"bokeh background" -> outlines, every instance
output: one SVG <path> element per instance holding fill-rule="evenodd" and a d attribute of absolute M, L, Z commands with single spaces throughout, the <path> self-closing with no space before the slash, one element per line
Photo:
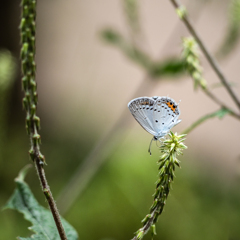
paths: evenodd
<path fill-rule="evenodd" d="M 41 122 L 42 151 L 47 160 L 46 172 L 49 183 L 61 213 L 79 233 L 79 239 L 90 240 L 114 240 L 131 239 L 135 231 L 141 227 L 141 221 L 149 211 L 151 204 L 157 178 L 157 162 L 159 155 L 157 147 L 153 144 L 151 157 L 147 151 L 151 136 L 141 128 L 128 111 L 127 104 L 133 98 L 143 96 L 169 96 L 177 102 L 181 100 L 180 106 L 182 122 L 172 130 L 180 133 L 202 116 L 217 110 L 218 106 L 199 90 L 194 92 L 192 79 L 186 74 L 160 74 L 154 78 L 150 77 L 145 65 L 120 45 L 112 43 L 102 31 L 117 32 L 126 43 L 139 49 L 147 55 L 152 61 L 161 62 L 174 58 L 179 59 L 181 55 L 181 38 L 190 35 L 178 18 L 170 1 L 123 0 L 77 1 L 42 1 L 37 3 L 37 78 L 39 99 L 38 112 Z M 170 240 L 202 239 L 211 240 L 240 240 L 240 121 L 232 117 L 227 116 L 220 120 L 216 118 L 208 120 L 189 134 L 185 142 L 188 148 L 181 157 L 181 169 L 177 169 L 174 183 L 164 211 L 157 224 L 157 236 L 153 239 Z M 22 98 L 19 55 L 20 47 L 19 27 L 20 17 L 19 1 L 1 1 L 0 12 L 0 62 L 2 73 L 7 69 L 7 73 L 0 80 L 0 206 L 4 205 L 15 189 L 14 180 L 21 168 L 31 163 L 28 155 L 29 141 L 24 126 L 25 115 L 21 105 Z M 210 51 L 214 54 L 218 53 L 225 39 L 230 36 L 231 7 L 234 1 L 224 0 L 183 1 L 196 28 Z M 30 223 L 24 220 L 21 214 L 11 210 L 5 210 L 0 213 L 0 227 L 1 239 L 14 239 L 18 236 L 30 236 Z M 240 46 L 233 36 L 229 38 L 235 43 L 230 50 L 219 56 L 220 66 L 239 96 L 239 78 Z M 35 196 L 42 205 L 47 207 L 34 168 L 32 168 L 26 178 Z M 201 57 L 205 77 L 211 87 L 220 82 L 204 57 Z M 231 98 L 222 86 L 212 90 L 223 101 L 237 111 Z M 151 239 L 150 233 L 145 239 Z"/>

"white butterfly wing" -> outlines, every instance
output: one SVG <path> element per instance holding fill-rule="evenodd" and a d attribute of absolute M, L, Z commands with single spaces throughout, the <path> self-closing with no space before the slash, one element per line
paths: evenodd
<path fill-rule="evenodd" d="M 180 116 L 180 111 L 177 104 L 176 103 L 173 99 L 165 97 L 158 97 L 155 102 L 154 106 L 153 115 L 153 126 L 156 132 L 160 135 L 161 135 L 167 132 L 174 126 L 180 122 L 182 120 L 178 120 L 179 114 Z"/>
<path fill-rule="evenodd" d="M 133 100 L 129 102 L 128 107 L 130 111 L 133 116 L 144 129 L 151 134 L 155 136 L 158 133 L 154 130 L 153 121 L 153 106 L 155 102 L 152 98 L 146 97 L 141 97 L 139 98 L 133 99 Z"/>

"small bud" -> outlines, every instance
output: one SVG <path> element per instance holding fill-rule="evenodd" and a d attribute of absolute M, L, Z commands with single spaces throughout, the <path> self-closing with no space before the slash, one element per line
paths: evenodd
<path fill-rule="evenodd" d="M 27 97 L 24 97 L 22 103 L 23 103 L 23 107 L 27 112 L 28 108 L 28 102 L 26 98 Z"/>
<path fill-rule="evenodd" d="M 32 34 L 31 33 L 31 29 L 29 28 L 26 29 L 26 34 L 29 40 L 31 38 Z"/>
<path fill-rule="evenodd" d="M 147 224 L 145 223 L 151 218 L 151 214 L 146 215 L 145 218 L 141 221 L 143 224 Z"/>
<path fill-rule="evenodd" d="M 31 87 L 33 92 L 36 91 L 36 82 L 32 79 L 31 78 L 30 85 Z"/>
<path fill-rule="evenodd" d="M 23 8 L 23 16 L 27 16 L 28 14 L 28 10 L 29 10 L 27 5 L 26 4 Z"/>
<path fill-rule="evenodd" d="M 36 9 L 36 0 L 32 0 L 31 5 L 32 3 L 32 8 L 35 9 Z"/>
<path fill-rule="evenodd" d="M 31 116 L 34 116 L 36 113 L 36 105 L 32 103 L 31 106 Z"/>
<path fill-rule="evenodd" d="M 160 165 L 158 169 L 160 170 L 165 164 L 165 161 L 163 161 Z"/>
<path fill-rule="evenodd" d="M 172 151 L 175 147 L 175 143 L 172 143 L 170 147 L 170 151 Z"/>
<path fill-rule="evenodd" d="M 33 50 L 35 47 L 35 37 L 33 35 L 30 40 L 31 46 Z"/>
<path fill-rule="evenodd" d="M 180 166 L 180 161 L 177 159 L 176 158 L 174 164 L 176 164 L 179 168 Z"/>
<path fill-rule="evenodd" d="M 153 198 L 157 198 L 159 194 L 160 190 L 160 189 L 161 188 L 157 187 L 153 196 L 155 197 Z"/>
<path fill-rule="evenodd" d="M 24 91 L 27 91 L 28 85 L 28 79 L 25 75 L 22 79 L 22 87 Z"/>
<path fill-rule="evenodd" d="M 160 162 L 166 159 L 166 158 L 170 155 L 166 153 L 162 155 L 161 155 L 160 159 L 157 161 Z"/>
<path fill-rule="evenodd" d="M 44 194 L 48 200 L 50 198 L 50 194 L 48 189 L 46 188 L 43 189 Z"/>
<path fill-rule="evenodd" d="M 40 142 L 40 138 L 41 138 L 39 134 L 37 133 L 36 132 L 33 136 L 33 140 L 34 146 L 37 146 Z"/>
<path fill-rule="evenodd" d="M 29 151 L 29 155 L 30 155 L 32 161 L 34 162 L 35 160 L 35 153 L 33 148 L 32 147 Z"/>
<path fill-rule="evenodd" d="M 181 20 L 182 19 L 185 18 L 187 14 L 187 11 L 185 7 L 184 6 L 180 6 L 180 7 L 176 9 L 177 14 Z"/>
<path fill-rule="evenodd" d="M 31 115 L 27 114 L 26 119 L 26 125 L 27 133 L 30 134 L 31 125 L 31 121 L 30 116 Z"/>
<path fill-rule="evenodd" d="M 31 100 L 31 96 L 29 91 L 26 91 L 25 96 L 26 99 L 29 105 L 30 105 Z"/>
<path fill-rule="evenodd" d="M 200 83 L 200 84 L 203 89 L 207 89 L 207 83 L 205 79 L 203 78 L 201 78 Z"/>
<path fill-rule="evenodd" d="M 21 21 L 20 25 L 20 29 L 24 28 L 26 23 L 26 19 L 24 18 L 22 18 Z"/>
<path fill-rule="evenodd" d="M 144 231 L 142 229 L 137 232 L 137 237 L 136 235 L 137 239 L 137 240 L 141 240 L 142 239 L 144 235 Z"/>
<path fill-rule="evenodd" d="M 200 72 L 196 71 L 194 71 L 192 75 L 193 79 L 197 80 L 195 81 L 200 81 L 201 77 L 201 76 Z"/>
<path fill-rule="evenodd" d="M 155 199 L 151 207 L 151 211 L 152 210 L 156 207 L 158 203 L 158 199 Z"/>
<path fill-rule="evenodd" d="M 156 225 L 154 223 L 151 227 L 151 232 L 152 230 L 153 235 L 157 235 L 156 230 Z"/>
<path fill-rule="evenodd" d="M 187 149 L 187 146 L 182 143 L 179 143 L 178 147 L 182 149 Z"/>
<path fill-rule="evenodd" d="M 21 56 L 24 56 L 27 54 L 28 50 L 28 43 L 24 43 L 22 46 L 21 51 Z M 22 58 L 23 58 L 24 57 L 22 57 Z"/>
<path fill-rule="evenodd" d="M 22 62 L 22 72 L 25 76 L 26 75 L 27 69 L 27 63 L 26 59 L 23 59 Z"/>
<path fill-rule="evenodd" d="M 46 164 L 45 160 L 45 156 L 40 153 L 39 152 L 39 156 L 38 156 L 40 160 L 40 164 L 44 165 L 45 164 Z"/>
<path fill-rule="evenodd" d="M 38 131 L 40 128 L 40 118 L 39 117 L 35 115 L 33 118 L 35 124 L 37 128 Z"/>
<path fill-rule="evenodd" d="M 29 52 L 28 57 L 29 62 L 33 62 L 34 61 L 34 57 L 32 52 Z"/>

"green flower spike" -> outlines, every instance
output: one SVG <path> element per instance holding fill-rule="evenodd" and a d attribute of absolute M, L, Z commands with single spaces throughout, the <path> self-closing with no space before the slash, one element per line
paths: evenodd
<path fill-rule="evenodd" d="M 160 148 L 161 155 L 158 161 L 159 167 L 159 178 L 156 184 L 156 190 L 155 190 L 153 203 L 150 209 L 150 213 L 146 215 L 146 216 L 142 221 L 143 227 L 138 230 L 135 234 L 134 240 L 141 240 L 146 233 L 147 233 L 149 229 L 152 229 L 153 234 L 156 234 L 155 223 L 157 222 L 158 218 L 163 211 L 174 177 L 175 166 L 180 167 L 180 162 L 177 158 L 178 155 L 182 154 L 182 151 L 187 148 L 183 142 L 185 139 L 186 134 L 178 135 L 171 132 L 167 135 L 170 137 L 163 141 Z"/>
<path fill-rule="evenodd" d="M 193 79 L 194 81 L 194 89 L 197 89 L 198 86 L 205 90 L 207 87 L 207 83 L 205 79 L 203 77 L 202 68 L 200 64 L 199 55 L 199 50 L 198 45 L 194 38 L 193 37 L 189 37 L 187 38 L 183 38 L 183 48 L 182 55 L 185 62 L 186 68 L 186 69 Z"/>

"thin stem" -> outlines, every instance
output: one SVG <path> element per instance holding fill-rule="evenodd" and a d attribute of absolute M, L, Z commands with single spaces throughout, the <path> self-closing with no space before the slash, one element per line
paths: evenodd
<path fill-rule="evenodd" d="M 195 122 L 189 127 L 182 132 L 182 134 L 187 134 L 189 133 L 198 126 L 202 123 L 209 119 L 214 117 L 216 116 L 216 112 L 212 112 L 214 113 L 208 114 L 202 117 Z"/>
<path fill-rule="evenodd" d="M 229 82 L 224 75 L 220 67 L 217 62 L 214 58 L 210 53 L 204 44 L 199 35 L 194 28 L 192 24 L 187 15 L 188 14 L 183 14 L 182 19 L 189 31 L 191 33 L 198 43 L 200 47 L 207 59 L 210 64 L 218 76 L 220 80 L 225 87 L 235 103 L 238 107 L 240 110 L 240 102 L 236 95 L 230 86 Z M 182 4 L 177 0 L 170 0 L 176 9 L 180 9 L 182 8 Z"/>
<path fill-rule="evenodd" d="M 224 110 L 222 109 L 220 110 L 218 110 L 212 113 L 206 115 L 200 118 L 196 121 L 190 126 L 181 133 L 182 134 L 187 134 L 189 133 L 201 124 L 207 120 L 211 118 L 218 117 L 223 117 L 226 113 L 231 114 L 231 111 L 227 109 L 225 109 L 225 112 L 221 115 L 220 116 L 220 111 Z"/>
<path fill-rule="evenodd" d="M 239 121 L 240 119 L 240 114 L 237 113 L 227 106 L 222 102 L 207 88 L 208 89 L 205 89 L 203 90 L 206 95 L 208 96 L 215 102 L 222 107 L 222 108 L 227 109 L 229 110 L 229 114 L 238 119 Z"/>
<path fill-rule="evenodd" d="M 29 135 L 30 139 L 30 145 L 31 147 L 29 151 L 30 156 L 35 165 L 39 179 L 41 184 L 42 190 L 47 200 L 51 211 L 60 236 L 61 240 L 67 240 L 67 237 L 60 219 L 60 215 L 46 179 L 44 168 L 45 158 L 40 151 L 40 136 L 38 132 L 40 127 L 40 120 L 36 113 L 38 100 L 37 97 L 37 86 L 35 78 L 36 74 L 35 52 L 36 48 L 35 46 L 36 20 L 36 0 L 22 0 L 21 6 L 22 8 L 22 14 L 20 27 L 21 35 L 21 52 L 22 74 L 22 85 L 25 95 L 23 99 L 23 105 L 26 111 L 26 130 Z"/>
<path fill-rule="evenodd" d="M 55 202 L 49 187 L 47 181 L 43 167 L 39 160 L 37 160 L 35 161 L 35 165 L 40 181 L 42 186 L 43 192 L 48 202 L 48 204 L 52 213 L 53 217 L 59 233 L 61 239 L 63 240 L 67 240 L 67 237 L 64 229 L 61 222 L 60 215 L 59 213 Z"/>

